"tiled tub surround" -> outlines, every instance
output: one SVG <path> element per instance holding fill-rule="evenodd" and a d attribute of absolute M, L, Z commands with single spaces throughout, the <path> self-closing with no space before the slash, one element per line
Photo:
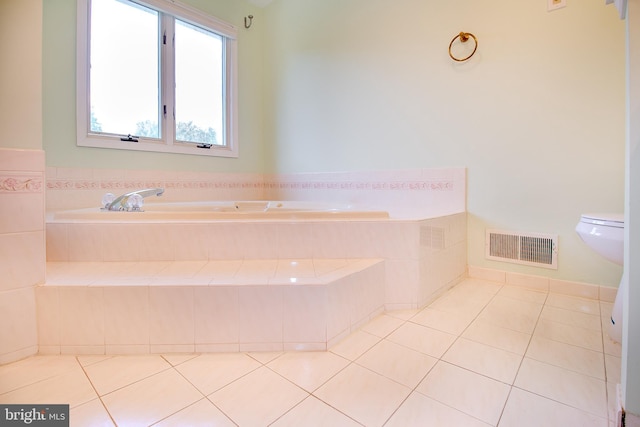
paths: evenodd
<path fill-rule="evenodd" d="M 166 189 L 161 201 L 264 200 L 287 200 L 341 203 L 351 203 L 389 212 L 392 217 L 417 219 L 448 215 L 466 211 L 466 169 L 460 168 L 419 169 L 401 170 L 266 175 L 260 174 L 122 170 L 64 168 L 46 167 L 46 208 L 48 212 L 93 207 L 98 207 L 103 195 L 108 192 L 119 194 L 147 187 L 161 187 Z"/>
<path fill-rule="evenodd" d="M 46 208 L 47 212 L 94 207 L 99 207 L 103 195 L 110 192 L 116 195 L 145 188 L 165 188 L 162 198 L 162 202 L 222 200 L 262 200 L 264 192 L 263 174 L 185 172 L 96 169 L 62 168 L 46 167 Z"/>
<path fill-rule="evenodd" d="M 384 262 L 380 260 L 299 260 L 178 261 L 85 263 L 48 263 L 48 284 L 37 289 L 40 354 L 110 354 L 317 350 L 324 350 L 382 312 L 384 296 Z"/>
<path fill-rule="evenodd" d="M 193 221 L 170 220 L 140 223 L 118 223 L 59 220 L 47 222 L 47 258 L 51 269 L 83 269 L 89 264 L 100 270 L 125 262 L 142 271 L 164 265 L 205 264 L 220 267 L 223 271 L 213 271 L 207 283 L 192 283 L 182 279 L 140 276 L 123 283 L 114 271 L 114 280 L 90 283 L 81 277 L 70 283 L 59 282 L 49 273 L 47 284 L 38 289 L 39 326 L 41 351 L 51 353 L 157 352 L 164 351 L 292 348 L 325 349 L 380 311 L 420 308 L 466 275 L 465 169 L 454 169 L 268 176 L 241 174 L 172 173 L 152 171 L 114 171 L 47 168 L 47 212 L 96 206 L 104 192 L 121 193 L 145 187 L 164 187 L 162 202 L 219 200 L 283 200 L 280 195 L 292 200 L 311 200 L 368 205 L 373 209 L 389 211 L 393 219 L 366 219 L 293 221 L 289 220 Z M 201 301 L 196 296 L 203 292 L 255 295 L 245 301 L 260 301 L 270 292 L 283 295 L 293 290 L 309 293 L 300 297 L 310 301 L 312 292 L 327 296 L 327 320 L 319 319 L 309 324 L 325 324 L 322 340 L 312 335 L 294 340 L 286 337 L 245 339 L 242 335 L 201 342 L 193 333 L 189 295 L 183 305 L 188 310 L 179 313 L 150 296 L 185 292 L 193 296 L 193 308 Z M 188 333 L 178 339 L 172 332 L 152 336 L 151 328 L 136 342 L 119 342 L 117 337 L 109 337 L 105 319 L 110 315 L 102 299 L 116 292 L 131 292 L 148 302 L 147 311 L 140 314 L 147 320 L 155 312 L 185 320 L 184 329 Z M 258 262 L 269 264 L 293 261 L 315 264 L 345 262 L 352 266 L 378 261 L 351 274 L 346 270 L 329 280 L 325 278 L 285 285 L 269 283 L 275 276 L 260 279 L 238 276 L 217 281 L 216 277 L 224 277 L 224 265 L 242 262 L 246 265 Z M 98 306 L 102 312 L 94 321 L 94 334 L 68 330 L 75 322 L 64 322 L 68 304 L 84 307 Z M 351 306 L 347 321 L 337 322 L 330 314 L 338 306 Z M 372 297 L 365 309 L 354 307 L 353 298 L 366 300 Z M 278 309 L 282 302 L 273 307 L 256 303 L 255 309 L 265 311 Z M 353 280 L 353 276 L 366 277 L 366 283 L 343 284 Z M 352 296 L 349 286 L 358 288 L 357 297 Z M 334 289 L 337 301 L 330 298 Z"/>
<path fill-rule="evenodd" d="M 37 353 L 36 309 L 34 289 L 36 285 L 44 282 L 45 275 L 44 210 L 44 152 L 40 150 L 0 149 L 0 326 L 0 365 L 18 359 Z"/>
<path fill-rule="evenodd" d="M 47 223 L 47 260 L 59 262 L 127 262 L 310 259 L 363 259 L 376 258 L 385 260 L 385 309 L 398 309 L 415 308 L 422 306 L 440 290 L 457 282 L 466 274 L 466 213 L 422 220 L 339 220 L 293 221 L 284 220 L 200 221 L 116 222 L 78 222 L 62 220 Z"/>
<path fill-rule="evenodd" d="M 466 170 L 462 168 L 442 168 L 440 169 L 420 169 L 377 171 L 283 174 L 265 176 L 265 197 L 286 200 L 300 200 L 322 202 L 343 202 L 366 206 L 375 210 L 385 210 L 394 218 L 422 219 L 448 215 L 466 211 Z"/>
<path fill-rule="evenodd" d="M 466 213 L 425 220 L 333 220 L 294 222 L 288 221 L 171 221 L 139 223 L 100 223 L 60 222 L 47 224 L 47 249 L 49 265 L 47 284 L 38 288 L 39 334 L 41 353 L 95 353 L 164 352 L 277 349 L 325 349 L 383 310 L 414 309 L 424 305 L 439 293 L 458 282 L 466 273 Z M 131 305 L 129 318 L 134 325 L 137 319 L 149 328 L 136 337 L 136 341 L 119 341 L 118 334 L 108 337 L 106 319 L 114 317 L 113 307 L 118 307 L 119 297 L 122 304 L 144 301 L 139 312 Z M 255 321 L 256 331 L 227 335 L 216 331 L 217 324 L 238 323 L 238 319 L 255 318 L 251 310 L 270 316 L 276 311 L 281 315 L 270 331 L 260 332 L 264 321 Z M 315 317 L 306 321 L 309 330 L 295 340 L 282 333 L 287 311 L 306 306 L 296 301 L 314 302 L 307 314 Z M 282 270 L 293 261 L 301 265 L 347 265 L 326 275 L 308 271 L 302 275 L 285 277 L 269 267 L 280 263 Z M 195 309 L 202 301 L 201 294 L 209 295 L 212 308 L 202 307 L 199 315 L 222 316 L 209 324 L 210 332 L 202 332 L 207 340 L 197 340 L 194 334 Z M 215 303 L 216 298 L 240 299 L 254 308 Z M 122 293 L 107 310 L 106 296 Z M 230 276 L 228 268 L 238 264 L 245 266 Z M 188 273 L 176 276 L 172 270 L 186 268 Z M 161 316 L 165 322 L 152 321 L 152 315 Z M 184 334 L 177 336 L 173 327 L 182 328 Z M 268 268 L 258 274 L 250 267 Z M 69 307 L 84 307 L 70 313 Z M 126 333 L 126 323 L 119 326 Z M 286 282 L 296 277 L 296 283 Z"/>

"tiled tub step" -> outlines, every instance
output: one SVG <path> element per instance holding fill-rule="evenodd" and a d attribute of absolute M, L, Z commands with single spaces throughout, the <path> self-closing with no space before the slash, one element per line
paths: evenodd
<path fill-rule="evenodd" d="M 40 354 L 117 354 L 187 352 L 325 350 L 384 310 L 385 264 L 381 259 L 282 259 L 276 260 L 177 261 L 155 262 L 47 262 L 47 282 L 36 290 Z"/>

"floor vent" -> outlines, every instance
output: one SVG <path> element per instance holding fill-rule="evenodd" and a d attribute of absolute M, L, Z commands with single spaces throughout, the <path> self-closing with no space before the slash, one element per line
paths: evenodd
<path fill-rule="evenodd" d="M 557 235 L 544 234 L 538 233 L 517 233 L 488 229 L 486 232 L 485 253 L 487 259 L 541 267 L 553 269 L 557 269 Z"/>

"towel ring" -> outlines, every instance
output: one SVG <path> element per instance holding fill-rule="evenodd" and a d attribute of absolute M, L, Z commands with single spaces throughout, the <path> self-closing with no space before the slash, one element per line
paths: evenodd
<path fill-rule="evenodd" d="M 450 43 L 449 48 L 449 56 L 454 60 L 458 62 L 463 62 L 469 59 L 474 55 L 476 51 L 478 46 L 478 42 L 476 37 L 471 33 L 460 32 L 459 34 L 454 37 Z M 462 43 L 466 43 L 470 37 L 474 39 L 475 46 L 471 54 L 466 57 L 461 59 L 454 56 L 451 51 L 451 48 L 455 40 L 459 38 Z"/>

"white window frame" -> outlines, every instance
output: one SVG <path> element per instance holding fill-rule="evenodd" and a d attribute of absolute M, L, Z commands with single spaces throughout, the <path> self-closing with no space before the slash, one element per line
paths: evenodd
<path fill-rule="evenodd" d="M 237 27 L 174 0 L 128 0 L 173 16 L 177 19 L 202 27 L 224 37 L 225 87 L 225 110 L 224 137 L 225 145 L 212 145 L 208 148 L 199 148 L 200 144 L 175 141 L 175 131 L 167 127 L 167 120 L 163 120 L 162 139 L 140 137 L 137 142 L 125 142 L 120 140 L 121 135 L 98 134 L 90 132 L 90 75 L 89 71 L 90 49 L 90 0 L 77 0 L 77 56 L 76 60 L 77 94 L 77 146 L 105 148 L 224 157 L 238 157 L 237 70 Z M 161 60 L 163 80 L 159 82 L 163 105 L 174 105 L 173 81 L 174 71 L 166 69 L 166 61 Z"/>

